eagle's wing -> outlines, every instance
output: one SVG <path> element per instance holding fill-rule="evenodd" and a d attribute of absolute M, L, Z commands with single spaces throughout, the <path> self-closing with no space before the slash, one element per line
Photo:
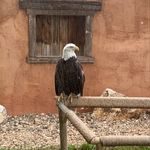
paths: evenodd
<path fill-rule="evenodd" d="M 63 78 L 63 72 L 62 67 L 63 69 L 62 64 L 63 66 L 63 61 L 64 60 L 60 59 L 57 64 L 56 66 L 55 75 L 55 91 L 57 96 L 61 96 L 60 95 L 63 91 L 63 81 L 64 83 Z"/>
<path fill-rule="evenodd" d="M 78 74 L 78 82 L 79 86 L 78 84 L 79 88 L 79 91 L 82 97 L 83 93 L 83 91 L 85 79 L 85 77 L 84 73 L 83 68 L 79 61 L 76 61 L 77 65 L 75 66 L 77 66 Z"/>

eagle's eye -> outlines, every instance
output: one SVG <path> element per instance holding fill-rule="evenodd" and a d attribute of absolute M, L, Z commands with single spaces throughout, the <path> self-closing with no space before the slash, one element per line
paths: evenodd
<path fill-rule="evenodd" d="M 75 48 L 72 46 L 70 46 L 70 48 Z"/>

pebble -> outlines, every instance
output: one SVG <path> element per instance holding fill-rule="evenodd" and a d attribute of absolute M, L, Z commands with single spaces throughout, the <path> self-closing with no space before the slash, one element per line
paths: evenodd
<path fill-rule="evenodd" d="M 42 147 L 43 148 L 51 146 L 59 145 L 60 141 L 59 140 L 59 124 L 58 115 L 56 114 L 47 114 L 41 113 L 43 114 L 31 114 L 19 116 L 8 116 L 8 120 L 0 124 L 0 148 L 17 148 L 22 149 L 20 148 L 27 149 L 38 148 Z M 150 114 L 145 114 L 141 115 L 139 119 L 130 118 L 130 119 L 124 118 L 126 119 L 118 119 L 111 117 L 103 117 L 97 118 L 93 117 L 90 113 L 83 113 L 81 114 L 77 113 L 77 114 L 86 125 L 93 131 L 94 131 L 97 136 L 110 135 L 146 135 L 150 136 Z M 68 143 L 71 144 L 80 144 L 85 142 L 85 141 L 78 131 L 74 128 L 70 122 L 68 121 L 67 129 L 68 133 Z"/>

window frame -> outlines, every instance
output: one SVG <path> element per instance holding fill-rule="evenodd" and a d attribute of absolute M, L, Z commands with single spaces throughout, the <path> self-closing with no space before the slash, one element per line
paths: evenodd
<path fill-rule="evenodd" d="M 85 55 L 83 56 L 78 56 L 79 59 L 81 63 L 92 63 L 94 62 L 94 58 L 92 56 L 92 24 L 94 15 L 96 11 L 100 10 L 101 6 L 101 2 L 85 1 L 66 1 L 59 1 L 41 0 L 20 0 L 20 7 L 26 9 L 27 9 L 27 13 L 29 17 L 29 50 L 27 58 L 27 62 L 30 63 L 57 63 L 57 62 L 60 58 L 60 56 L 36 57 L 36 16 L 39 15 L 55 15 L 62 16 L 60 15 L 67 16 L 84 16 L 86 17 L 85 22 L 85 43 L 84 47 L 85 51 Z"/>

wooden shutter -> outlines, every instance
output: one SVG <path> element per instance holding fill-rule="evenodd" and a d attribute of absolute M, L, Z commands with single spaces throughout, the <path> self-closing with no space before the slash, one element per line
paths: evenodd
<path fill-rule="evenodd" d="M 83 56 L 84 54 L 85 34 L 85 16 L 49 16 L 39 15 L 35 18 L 37 19 L 37 23 L 36 34 L 37 32 L 36 39 L 36 44 L 37 42 L 36 51 L 36 56 L 42 57 L 55 56 L 59 56 L 62 54 L 62 50 L 65 44 L 69 43 L 73 43 L 79 46 L 80 50 L 80 51 L 79 55 Z"/>

